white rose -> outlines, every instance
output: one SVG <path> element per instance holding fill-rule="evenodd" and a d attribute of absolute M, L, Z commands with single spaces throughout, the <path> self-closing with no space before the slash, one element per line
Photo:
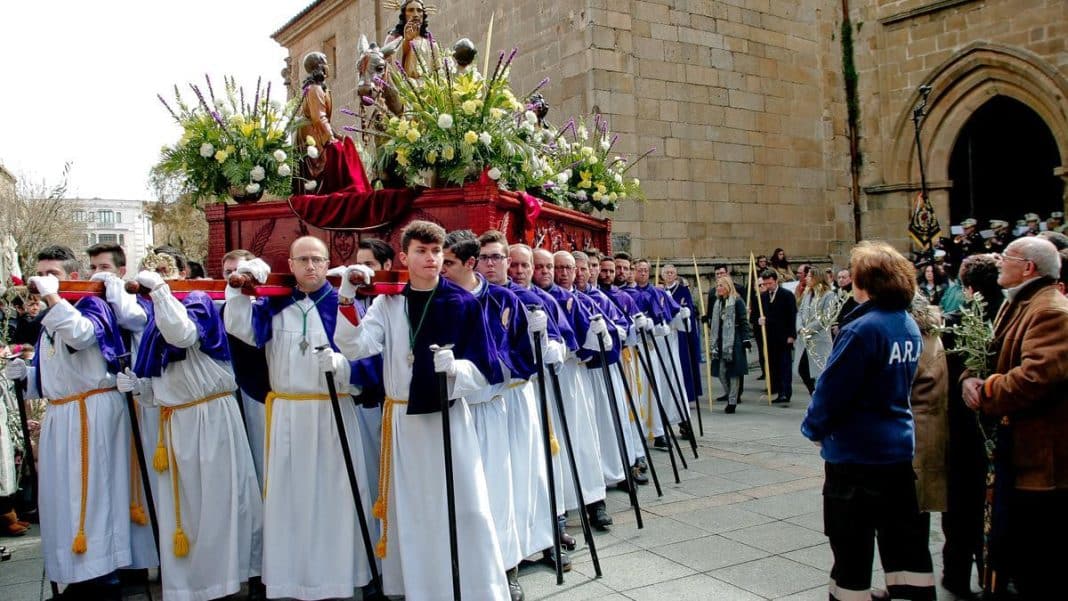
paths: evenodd
<path fill-rule="evenodd" d="M 603 151 L 605 151 L 609 150 L 610 146 L 610 144 L 608 140 L 603 140 L 600 142 L 600 146 Z"/>
<path fill-rule="evenodd" d="M 487 174 L 489 178 L 496 181 L 501 177 L 501 170 L 495 167 L 489 170 Z"/>
<path fill-rule="evenodd" d="M 583 201 L 587 199 L 587 195 L 585 191 L 584 190 L 580 190 L 576 193 L 576 197 L 580 200 L 584 200 Z"/>
<path fill-rule="evenodd" d="M 618 184 L 622 184 L 623 182 L 623 178 L 621 174 L 619 173 L 615 173 L 614 175 L 614 179 Z"/>
<path fill-rule="evenodd" d="M 318 184 L 315 180 L 307 180 L 304 185 L 305 191 L 313 191 L 316 189 Z"/>
<path fill-rule="evenodd" d="M 286 153 L 282 149 L 274 150 L 273 157 L 275 161 L 280 162 L 284 161 L 287 157 Z"/>
<path fill-rule="evenodd" d="M 250 194 L 254 194 L 260 192 L 260 184 L 256 183 L 249 183 L 245 188 L 246 192 Z"/>
<path fill-rule="evenodd" d="M 479 134 L 479 140 L 482 144 L 486 146 L 490 146 L 492 142 L 492 138 L 490 134 L 484 131 Z"/>
<path fill-rule="evenodd" d="M 524 121 L 521 126 L 522 130 L 528 133 L 533 133 L 535 130 L 534 125 L 528 121 Z"/>
<path fill-rule="evenodd" d="M 313 146 L 309 146 L 307 149 L 307 156 L 312 159 L 317 159 L 319 156 L 319 151 L 317 147 Z"/>
<path fill-rule="evenodd" d="M 250 172 L 250 176 L 253 181 L 256 182 L 262 181 L 265 177 L 265 171 L 263 167 L 256 165 Z"/>
<path fill-rule="evenodd" d="M 528 123 L 535 124 L 537 123 L 537 118 L 536 114 L 532 111 L 527 110 L 524 114 L 525 119 Z"/>
<path fill-rule="evenodd" d="M 444 113 L 438 117 L 437 123 L 441 129 L 450 129 L 453 125 L 453 118 L 450 114 Z"/>
<path fill-rule="evenodd" d="M 562 186 L 566 184 L 570 179 L 566 172 L 561 173 L 557 174 L 556 179 L 558 184 Z"/>
<path fill-rule="evenodd" d="M 200 146 L 199 151 L 200 156 L 207 158 L 211 158 L 215 153 L 215 148 L 211 143 L 205 142 Z"/>
<path fill-rule="evenodd" d="M 292 171 L 288 164 L 283 164 L 279 166 L 277 171 L 279 175 L 283 177 L 287 177 L 291 175 Z"/>

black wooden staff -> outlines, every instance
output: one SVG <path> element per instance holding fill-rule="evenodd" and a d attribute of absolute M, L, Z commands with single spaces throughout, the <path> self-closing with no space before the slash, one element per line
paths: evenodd
<path fill-rule="evenodd" d="M 642 349 L 638 352 L 639 361 L 649 382 L 663 426 L 666 438 L 669 442 L 668 447 L 669 457 L 672 463 L 676 484 L 681 483 L 675 462 L 675 456 L 672 451 L 672 444 L 685 469 L 689 469 L 673 429 L 669 422 L 659 389 L 653 371 L 648 343 L 644 329 L 639 329 L 639 333 L 642 343 Z"/>
<path fill-rule="evenodd" d="M 144 490 L 148 513 L 158 557 L 162 558 L 160 551 L 160 533 L 154 499 L 149 480 L 149 475 L 139 422 L 137 418 L 135 403 L 132 392 L 126 392 L 125 396 L 138 465 Z M 129 367 L 130 353 L 126 353 L 118 357 L 120 371 L 124 371 Z M 176 465 L 171 469 L 177 469 Z"/>
<path fill-rule="evenodd" d="M 542 434 L 545 460 L 547 473 L 553 537 L 554 565 L 558 585 L 563 584 L 563 577 L 560 528 L 557 523 L 558 511 L 555 487 L 555 476 L 552 463 L 552 456 L 550 432 L 549 428 L 550 420 L 544 379 L 543 356 L 541 337 L 546 331 L 542 330 L 533 334 L 535 360 L 539 373 L 538 386 L 540 411 L 542 422 Z"/>
<path fill-rule="evenodd" d="M 628 382 L 622 367 L 622 361 L 616 364 L 624 388 L 630 413 L 634 416 L 641 443 L 658 497 L 662 497 L 663 493 L 652 457 L 649 450 L 645 432 L 641 424 L 641 419 Z"/>
<path fill-rule="evenodd" d="M 449 410 L 450 408 L 447 377 L 446 373 L 438 372 L 438 377 L 440 409 L 442 414 L 442 430 L 447 502 L 447 510 L 450 544 L 450 552 L 453 592 L 453 600 L 461 601 L 461 596 L 456 516 L 454 480 L 452 457 L 451 432 Z M 454 345 L 431 345 L 430 350 L 435 353 L 451 349 Z"/>
<path fill-rule="evenodd" d="M 544 366 L 544 370 L 539 363 L 539 373 L 542 378 L 547 374 L 552 385 L 557 409 L 565 444 L 570 469 L 579 507 L 580 522 L 582 526 L 584 538 L 589 548 L 597 579 L 603 576 L 586 509 L 586 503 L 584 497 L 570 432 L 563 401 L 562 389 L 559 380 L 559 376 L 551 366 Z"/>
<path fill-rule="evenodd" d="M 363 543 L 375 589 L 379 592 L 383 591 L 381 578 L 377 565 L 366 516 L 359 489 L 354 466 L 351 456 L 349 442 L 342 414 L 333 371 L 326 371 L 324 375 L 330 397 L 334 420 L 338 432 L 341 449 L 345 463 L 349 483 L 352 494 Z M 323 352 L 330 349 L 329 345 L 323 345 L 315 348 L 317 352 Z"/>
<path fill-rule="evenodd" d="M 608 396 L 607 400 L 610 405 L 620 458 L 631 504 L 635 513 L 637 528 L 640 529 L 644 528 L 637 494 L 637 488 L 632 476 L 626 450 L 625 440 L 614 388 L 612 384 L 604 341 L 602 335 L 597 335 L 598 346 L 601 370 Z M 594 315 L 592 321 L 604 320 L 603 315 Z"/>
<path fill-rule="evenodd" d="M 688 427 L 690 432 L 694 432 L 687 413 L 685 413 L 682 404 L 681 395 L 677 393 L 673 380 L 677 375 L 672 368 L 669 372 L 668 364 L 665 361 L 654 336 L 653 343 L 653 349 L 659 365 L 664 373 L 667 384 L 675 406 L 681 420 Z M 695 460 L 698 454 L 695 437 L 691 435 L 689 440 Z M 665 429 L 671 429 L 673 425 L 665 423 Z M 665 347 L 667 344 L 668 338 L 664 335 Z M 670 349 L 668 352 L 670 356 Z"/>

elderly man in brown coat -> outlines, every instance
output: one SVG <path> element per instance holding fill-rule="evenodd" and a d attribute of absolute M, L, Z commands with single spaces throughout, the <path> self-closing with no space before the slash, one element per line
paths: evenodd
<path fill-rule="evenodd" d="M 1064 598 L 1060 585 L 1068 538 L 1068 336 L 1068 301 L 1055 286 L 1060 273 L 1060 256 L 1052 243 L 1037 237 L 1023 237 L 1011 243 L 999 258 L 999 284 L 1005 289 L 1006 300 L 995 321 L 993 347 L 997 352 L 995 372 L 983 381 L 964 373 L 962 394 L 967 405 L 988 415 L 1007 418 L 1011 425 L 1011 456 L 1015 480 L 1009 503 L 1009 547 L 1007 556 L 1012 558 L 1012 575 L 1023 599 Z"/>

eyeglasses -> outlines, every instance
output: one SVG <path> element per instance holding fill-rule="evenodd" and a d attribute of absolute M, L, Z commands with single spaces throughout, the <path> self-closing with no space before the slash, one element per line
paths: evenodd
<path fill-rule="evenodd" d="M 508 257 L 504 255 L 500 254 L 495 254 L 489 255 L 481 254 L 477 257 L 480 262 L 495 263 L 499 263 Z"/>
<path fill-rule="evenodd" d="M 1031 260 L 1026 258 L 1007 255 L 1001 254 L 995 254 L 995 261 L 1002 262 L 1008 260 L 1020 262 L 1034 262 Z"/>
<path fill-rule="evenodd" d="M 326 265 L 328 262 L 328 258 L 319 256 L 301 256 L 297 257 L 291 257 L 291 260 L 300 265 L 306 265 L 310 264 L 316 267 L 320 267 Z"/>
<path fill-rule="evenodd" d="M 562 265 L 558 265 L 553 268 L 557 271 L 574 271 L 576 267 L 572 266 Z"/>

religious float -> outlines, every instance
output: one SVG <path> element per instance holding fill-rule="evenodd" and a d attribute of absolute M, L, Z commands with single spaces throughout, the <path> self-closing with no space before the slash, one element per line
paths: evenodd
<path fill-rule="evenodd" d="M 502 230 L 510 241 L 553 250 L 611 249 L 611 219 L 592 216 L 594 212 L 610 212 L 624 199 L 642 200 L 641 183 L 626 172 L 645 156 L 627 157 L 613 151 L 618 139 L 602 116 L 571 119 L 557 129 L 546 120 L 548 106 L 539 92 L 548 82 L 548 78 L 520 97 L 509 87 L 510 68 L 518 51 L 503 52 L 477 69 L 475 46 L 466 38 L 443 50 L 421 22 L 413 21 L 401 32 L 391 33 L 381 47 L 361 36 L 358 48 L 358 108 L 341 110 L 348 122 L 340 133 L 331 126 L 332 100 L 326 85 L 329 66 L 322 52 L 305 55 L 303 93 L 284 104 L 270 99 L 270 85 L 249 95 L 228 78 L 218 96 L 211 81 L 188 86 L 196 100 L 187 101 L 176 86 L 174 101 L 161 100 L 184 132 L 177 144 L 165 147 L 155 173 L 173 180 L 187 199 L 204 203 L 209 229 L 208 273 L 217 278 L 225 252 L 241 247 L 266 260 L 277 273 L 287 271 L 288 246 L 295 238 L 309 234 L 327 242 L 333 265 L 353 263 L 360 238 L 381 238 L 398 248 L 403 226 L 416 219 L 436 222 L 446 229 Z"/>

